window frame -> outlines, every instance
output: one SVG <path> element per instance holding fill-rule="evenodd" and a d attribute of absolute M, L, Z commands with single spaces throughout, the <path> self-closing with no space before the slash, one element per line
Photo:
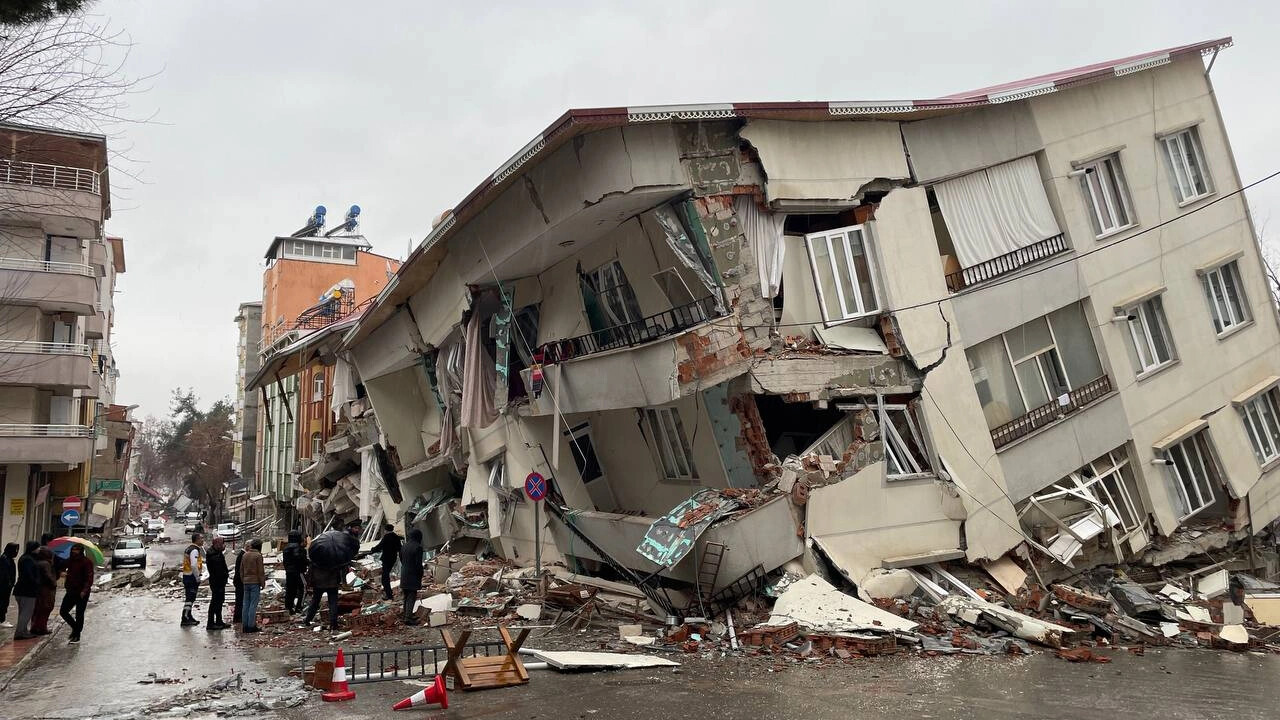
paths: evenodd
<path fill-rule="evenodd" d="M 696 482 L 699 478 L 693 457 L 691 441 L 685 433 L 678 409 L 673 407 L 642 408 L 644 422 L 651 448 L 655 456 L 656 466 L 662 481 L 680 483 Z M 679 442 L 678 449 L 673 443 L 673 439 Z M 677 448 L 680 452 L 680 456 L 675 455 Z"/>
<path fill-rule="evenodd" d="M 588 272 L 595 290 L 601 310 L 609 315 L 605 320 L 611 323 L 605 330 L 631 325 L 644 319 L 643 310 L 619 258 L 613 258 Z M 617 318 L 616 309 L 621 309 L 626 318 Z M 613 298 L 618 303 L 616 308 L 611 305 L 608 298 Z M 606 285 L 606 279 L 611 279 L 611 284 Z M 633 312 L 636 317 L 629 317 Z"/>
<path fill-rule="evenodd" d="M 825 325 L 830 326 L 877 315 L 884 311 L 878 277 L 878 266 L 873 249 L 874 243 L 868 222 L 803 235 L 810 263 L 810 268 Z M 835 281 L 836 301 L 842 317 L 832 318 L 829 312 L 814 247 L 815 238 L 825 243 L 831 276 Z M 874 302 L 874 307 L 865 307 L 861 284 L 851 262 L 854 257 L 848 235 L 855 230 L 858 234 L 863 253 L 866 259 L 871 298 Z M 841 283 L 831 241 L 837 235 L 840 239 L 840 246 L 845 254 L 847 274 L 843 278 L 851 283 L 851 289 L 857 304 L 853 314 L 846 311 L 848 306 Z"/>
<path fill-rule="evenodd" d="M 1261 467 L 1268 467 L 1280 459 L 1280 388 L 1273 386 L 1241 403 L 1237 407 L 1255 457 Z M 1263 414 L 1270 411 L 1270 424 L 1275 433 L 1267 434 L 1267 421 Z"/>
<path fill-rule="evenodd" d="M 1042 316 L 1049 331 L 1051 344 L 1019 358 L 1015 359 L 1009 346 L 1008 335 L 1019 328 L 1001 333 L 1001 341 L 1025 410 L 1024 415 L 1039 407 L 1057 400 L 1063 393 L 1055 393 L 1045 372 L 1044 360 L 1054 363 L 1066 386 L 1065 393 L 1070 393 L 1074 388 L 1065 367 L 1051 318 L 1047 314 Z M 1045 402 L 1033 405 L 1029 402 L 1026 390 L 1023 385 L 1023 379 L 1018 370 L 1019 365 L 1034 361 L 1041 386 L 1047 398 Z"/>
<path fill-rule="evenodd" d="M 1248 301 L 1244 291 L 1242 278 L 1238 266 L 1237 258 L 1200 272 L 1201 285 L 1208 303 L 1215 333 L 1220 338 L 1250 323 L 1253 319 L 1248 310 Z M 1231 302 L 1231 295 L 1228 291 L 1228 282 L 1235 289 L 1234 308 Z M 1215 279 L 1222 292 L 1221 304 L 1215 293 Z M 1224 309 L 1232 318 L 1223 318 Z M 1229 325 L 1227 319 L 1233 320 Z"/>
<path fill-rule="evenodd" d="M 1179 523 L 1203 511 L 1215 503 L 1218 498 L 1213 486 L 1216 480 L 1220 484 L 1221 473 L 1215 457 L 1208 428 L 1203 428 L 1167 448 L 1164 453 L 1168 462 L 1167 467 L 1173 488 L 1186 512 L 1178 517 Z M 1182 462 L 1192 477 L 1184 478 L 1174 452 L 1181 453 Z M 1195 490 L 1198 505 L 1192 502 L 1190 490 Z M 1196 467 L 1203 473 L 1203 477 L 1195 477 Z M 1194 450 L 1194 457 L 1188 452 L 1188 448 Z"/>
<path fill-rule="evenodd" d="M 1216 193 L 1198 132 L 1198 126 L 1194 125 L 1183 129 L 1163 135 L 1158 138 L 1164 152 L 1166 168 L 1169 173 L 1172 186 L 1179 207 L 1183 207 Z M 1189 189 L 1195 191 L 1195 185 L 1192 180 L 1191 167 L 1186 161 L 1188 157 L 1186 151 L 1189 147 L 1205 191 L 1191 194 L 1184 193 L 1179 171 L 1185 172 Z"/>
<path fill-rule="evenodd" d="M 323 401 L 325 390 L 325 376 L 323 370 L 313 374 L 312 391 L 312 402 L 318 402 Z"/>
<path fill-rule="evenodd" d="M 917 416 L 918 403 L 914 401 L 904 404 L 887 404 L 880 401 L 878 417 L 883 441 L 887 480 L 896 481 L 936 477 L 936 460 L 921 418 Z M 916 457 L 890 417 L 890 413 L 900 413 L 905 417 L 906 423 L 920 452 L 921 457 Z M 894 471 L 895 465 L 898 471 Z"/>
<path fill-rule="evenodd" d="M 563 431 L 562 434 L 570 444 L 570 454 L 579 473 L 579 477 L 585 486 L 605 479 L 607 474 L 604 469 L 595 446 L 592 429 L 589 422 L 584 422 Z M 579 459 L 584 438 L 587 443 L 598 474 L 589 479 L 585 477 L 585 470 L 591 466 L 588 458 L 584 455 Z M 576 452 L 575 447 L 579 448 Z"/>
<path fill-rule="evenodd" d="M 323 455 L 324 451 L 323 449 L 324 445 L 323 438 L 320 432 L 313 432 L 311 435 L 311 458 L 315 459 Z"/>
<path fill-rule="evenodd" d="M 1084 173 L 1080 178 L 1080 185 L 1096 239 L 1103 239 L 1134 227 L 1138 224 L 1129 195 L 1126 179 L 1120 159 L 1120 153 L 1117 151 L 1077 165 L 1076 170 Z M 1102 204 L 1111 218 L 1117 219 L 1117 209 L 1124 213 L 1125 223 L 1112 226 L 1105 226 L 1093 185 L 1090 181 L 1091 176 L 1098 178 L 1097 188 L 1101 195 Z"/>
<path fill-rule="evenodd" d="M 1123 311 L 1127 317 L 1135 318 L 1125 322 L 1139 368 L 1136 372 L 1136 377 L 1143 378 L 1178 362 L 1178 353 L 1163 308 L 1162 294 L 1158 294 L 1125 307 Z M 1152 333 L 1148 308 L 1152 309 L 1150 313 L 1164 341 L 1168 355 L 1166 359 L 1149 364 L 1143 355 L 1144 349 L 1153 360 L 1157 357 L 1155 339 Z"/>

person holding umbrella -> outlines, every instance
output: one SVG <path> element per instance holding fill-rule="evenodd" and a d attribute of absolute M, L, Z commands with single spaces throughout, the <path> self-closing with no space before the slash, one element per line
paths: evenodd
<path fill-rule="evenodd" d="M 322 595 L 327 594 L 330 628 L 335 632 L 338 628 L 338 589 L 347 573 L 347 567 L 359 551 L 360 521 L 349 523 L 345 531 L 332 530 L 322 533 L 311 542 L 309 553 L 311 562 L 310 581 L 312 597 L 303 625 L 310 625 L 318 612 Z"/>
<path fill-rule="evenodd" d="M 66 565 L 65 591 L 59 614 L 72 630 L 68 643 L 75 644 L 80 643 L 84 622 L 84 615 L 92 588 L 94 573 L 94 563 L 86 556 L 86 548 L 82 545 L 76 544 L 71 547 Z M 70 612 L 74 608 L 74 617 Z"/>

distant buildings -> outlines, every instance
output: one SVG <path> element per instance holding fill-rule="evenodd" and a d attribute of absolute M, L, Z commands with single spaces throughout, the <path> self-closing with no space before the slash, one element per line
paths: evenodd
<path fill-rule="evenodd" d="M 256 477 L 258 418 L 259 397 L 256 391 L 246 391 L 247 382 L 256 375 L 260 366 L 259 347 L 262 335 L 262 301 L 242 302 L 234 319 L 238 331 L 234 437 L 233 444 L 232 473 L 242 481 L 251 481 Z M 252 519 L 254 515 L 250 510 L 250 502 L 246 496 L 241 507 L 239 502 L 229 502 L 228 511 L 239 521 Z"/>
<path fill-rule="evenodd" d="M 50 531 L 61 532 L 62 498 L 81 497 L 82 522 L 96 527 L 109 523 L 119 508 L 132 431 L 127 408 L 113 405 L 118 371 L 111 348 L 116 280 L 125 270 L 124 239 L 104 236 L 103 223 L 111 216 L 106 139 L 102 136 L 35 127 L 0 125 L 0 468 L 4 491 L 0 540 L 13 543 Z"/>

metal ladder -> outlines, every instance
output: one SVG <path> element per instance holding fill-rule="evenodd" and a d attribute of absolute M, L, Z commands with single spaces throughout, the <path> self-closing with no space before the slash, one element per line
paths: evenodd
<path fill-rule="evenodd" d="M 714 592 L 714 588 L 727 546 L 723 543 L 711 542 L 706 542 L 698 564 L 697 577 L 698 586 L 703 602 L 709 601 Z"/>

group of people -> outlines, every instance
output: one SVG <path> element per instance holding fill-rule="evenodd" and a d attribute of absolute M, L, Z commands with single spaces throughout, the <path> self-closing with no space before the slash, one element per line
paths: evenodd
<path fill-rule="evenodd" d="M 241 624 L 243 633 L 258 633 L 257 611 L 267 577 L 259 538 L 251 540 L 236 555 L 233 564 L 229 565 L 225 553 L 225 539 L 216 536 L 206 552 L 203 536 L 196 532 L 183 554 L 182 569 L 184 596 L 181 625 L 185 627 L 201 624 L 193 613 L 203 569 L 209 572 L 210 596 L 206 625 L 208 631 L 228 629 L 233 625 L 224 622 L 222 614 L 227 582 L 231 580 L 234 592 L 233 623 Z M 312 597 L 299 624 L 310 625 L 318 613 L 323 599 L 327 600 L 329 627 L 338 630 L 338 593 L 348 570 L 348 564 L 322 565 L 311 561 L 302 534 L 296 530 L 289 533 L 288 542 L 282 552 L 282 562 L 286 575 L 284 605 L 290 616 L 302 613 L 307 587 Z M 424 555 L 421 530 L 410 530 L 408 541 L 402 542 L 391 525 L 385 525 L 383 536 L 373 551 L 380 554 L 382 565 L 382 584 L 387 601 L 393 598 L 391 576 L 397 560 L 402 565 L 400 583 L 404 606 L 404 622 L 409 625 L 415 624 L 413 612 L 423 580 Z M 357 539 L 362 527 L 357 521 L 347 525 L 346 531 Z"/>
<path fill-rule="evenodd" d="M 54 608 L 58 579 L 65 575 L 64 594 L 59 613 L 71 630 L 70 643 L 79 643 L 84 625 L 84 617 L 93 583 L 94 566 L 81 545 L 72 545 L 67 559 L 63 561 L 55 557 L 49 546 L 55 536 L 46 533 L 40 541 L 28 541 L 23 556 L 18 556 L 19 546 L 15 543 L 8 543 L 0 556 L 0 623 L 5 627 L 15 627 L 15 640 L 28 639 L 49 634 L 48 621 Z M 18 616 L 16 626 L 6 620 L 10 597 L 17 598 Z"/>

